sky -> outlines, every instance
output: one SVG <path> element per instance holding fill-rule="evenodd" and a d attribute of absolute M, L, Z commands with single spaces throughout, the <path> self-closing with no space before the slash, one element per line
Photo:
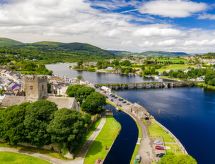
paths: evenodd
<path fill-rule="evenodd" d="M 0 0 L 0 37 L 6 37 L 29 43 L 39 41 L 58 41 L 67 43 L 72 42 L 79 42 L 92 44 L 105 49 L 114 50 L 121 50 L 137 52 L 150 51 L 177 51 L 191 53 L 196 53 L 215 52 L 215 1 L 211 0 Z"/>

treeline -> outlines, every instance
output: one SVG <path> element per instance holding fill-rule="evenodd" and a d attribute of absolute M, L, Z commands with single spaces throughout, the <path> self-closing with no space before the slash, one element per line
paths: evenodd
<path fill-rule="evenodd" d="M 75 97 L 80 103 L 81 107 L 83 111 L 88 113 L 91 114 L 99 114 L 103 112 L 104 111 L 103 106 L 106 105 L 106 97 L 95 91 L 96 90 L 92 88 L 84 85 L 72 85 L 68 87 L 67 91 L 67 95 L 71 97 Z"/>
<path fill-rule="evenodd" d="M 116 73 L 127 74 L 125 75 L 131 74 L 136 72 L 136 70 L 132 67 L 132 63 L 128 60 L 118 61 L 120 60 L 113 60 L 112 62 L 106 61 L 98 61 L 96 67 L 97 65 L 97 69 L 105 69 L 109 67 L 113 67 L 114 68 Z"/>
<path fill-rule="evenodd" d="M 45 100 L 41 100 L 33 103 L 25 103 L 20 105 L 9 107 L 5 109 L 0 110 L 0 139 L 12 145 L 15 145 L 21 143 L 28 143 L 40 147 L 51 144 L 58 144 L 60 148 L 68 149 L 71 151 L 78 145 L 83 137 L 86 133 L 88 128 L 91 123 L 91 117 L 87 114 L 81 113 L 67 109 L 62 109 L 58 110 L 56 104 Z"/>
<path fill-rule="evenodd" d="M 172 78 L 187 79 L 195 79 L 199 77 L 203 77 L 203 80 L 206 82 L 204 83 L 212 86 L 215 86 L 215 70 L 213 68 L 199 69 L 195 69 L 193 68 L 187 71 L 177 70 L 171 70 L 168 72 L 164 71 L 163 74 L 164 76 L 168 76 Z"/>
<path fill-rule="evenodd" d="M 23 74 L 29 74 L 44 75 L 52 75 L 52 71 L 48 70 L 45 66 L 44 64 L 41 64 L 30 61 L 20 61 L 22 62 L 18 62 L 10 63 L 9 67 L 13 70 L 16 71 L 18 71 Z"/>
<path fill-rule="evenodd" d="M 144 60 L 144 64 L 147 65 L 162 65 L 177 64 L 184 64 L 188 62 L 187 60 L 180 57 L 164 57 L 160 56 L 162 57 L 148 57 Z"/>
<path fill-rule="evenodd" d="M 203 76 L 205 76 L 207 70 L 205 69 L 196 69 L 192 68 L 187 71 L 181 70 L 170 70 L 169 72 L 165 71 L 163 73 L 164 76 L 168 76 L 173 78 L 188 79 L 193 79 Z"/>

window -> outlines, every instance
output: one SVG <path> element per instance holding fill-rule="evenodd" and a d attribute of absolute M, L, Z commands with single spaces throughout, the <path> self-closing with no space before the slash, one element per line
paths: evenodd
<path fill-rule="evenodd" d="M 33 90 L 33 86 L 30 86 L 30 90 Z"/>

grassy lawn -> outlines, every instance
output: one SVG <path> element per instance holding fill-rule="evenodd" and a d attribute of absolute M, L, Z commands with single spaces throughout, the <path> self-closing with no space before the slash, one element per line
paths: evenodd
<path fill-rule="evenodd" d="M 49 164 L 49 162 L 47 161 L 42 160 L 38 158 L 33 157 L 21 154 L 8 152 L 0 152 L 0 163 L 3 164 Z"/>
<path fill-rule="evenodd" d="M 177 154 L 183 154 L 183 153 L 180 148 L 177 144 L 174 138 L 161 127 L 156 123 L 154 119 L 151 119 L 151 123 L 148 127 L 149 134 L 151 138 L 158 138 L 162 137 L 165 144 L 165 146 L 169 147 L 170 149 L 166 151 L 168 152 L 171 152 Z"/>
<path fill-rule="evenodd" d="M 34 148 L 22 146 L 13 146 L 6 143 L 4 143 L 0 142 L 0 147 L 4 147 L 15 148 L 19 150 L 24 151 L 38 153 L 48 155 L 55 158 L 61 159 L 65 159 L 62 155 L 53 151 L 46 150 L 37 148 Z"/>
<path fill-rule="evenodd" d="M 138 154 L 139 149 L 140 145 L 138 143 L 135 147 L 135 149 L 133 153 L 132 158 L 130 162 L 132 164 Z M 142 130 L 140 126 L 138 125 L 140 124 L 137 124 L 138 130 L 138 138 L 142 138 L 143 137 L 142 132 Z"/>
<path fill-rule="evenodd" d="M 194 68 L 196 67 L 194 65 L 180 64 L 172 64 L 165 66 L 157 70 L 162 73 L 163 72 L 169 70 L 183 70 L 189 68 L 189 67 Z"/>
<path fill-rule="evenodd" d="M 94 164 L 97 159 L 105 159 L 106 155 L 107 155 L 109 150 L 106 150 L 106 148 L 108 148 L 110 149 L 112 145 L 119 133 L 120 129 L 121 128 L 119 123 L 111 116 L 108 116 L 106 122 L 102 130 L 95 140 L 92 144 L 86 156 L 84 163 L 87 164 Z"/>

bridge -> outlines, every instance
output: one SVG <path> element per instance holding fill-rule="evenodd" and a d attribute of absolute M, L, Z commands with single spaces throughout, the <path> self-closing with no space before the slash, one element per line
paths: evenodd
<path fill-rule="evenodd" d="M 170 82 L 149 82 L 133 83 L 111 83 L 101 84 L 97 84 L 94 86 L 98 88 L 104 86 L 105 86 L 113 90 L 130 89 L 147 89 L 154 88 L 152 89 L 161 88 L 170 88 L 187 87 L 192 87 L 196 84 L 194 82 L 184 81 L 174 81 Z"/>

